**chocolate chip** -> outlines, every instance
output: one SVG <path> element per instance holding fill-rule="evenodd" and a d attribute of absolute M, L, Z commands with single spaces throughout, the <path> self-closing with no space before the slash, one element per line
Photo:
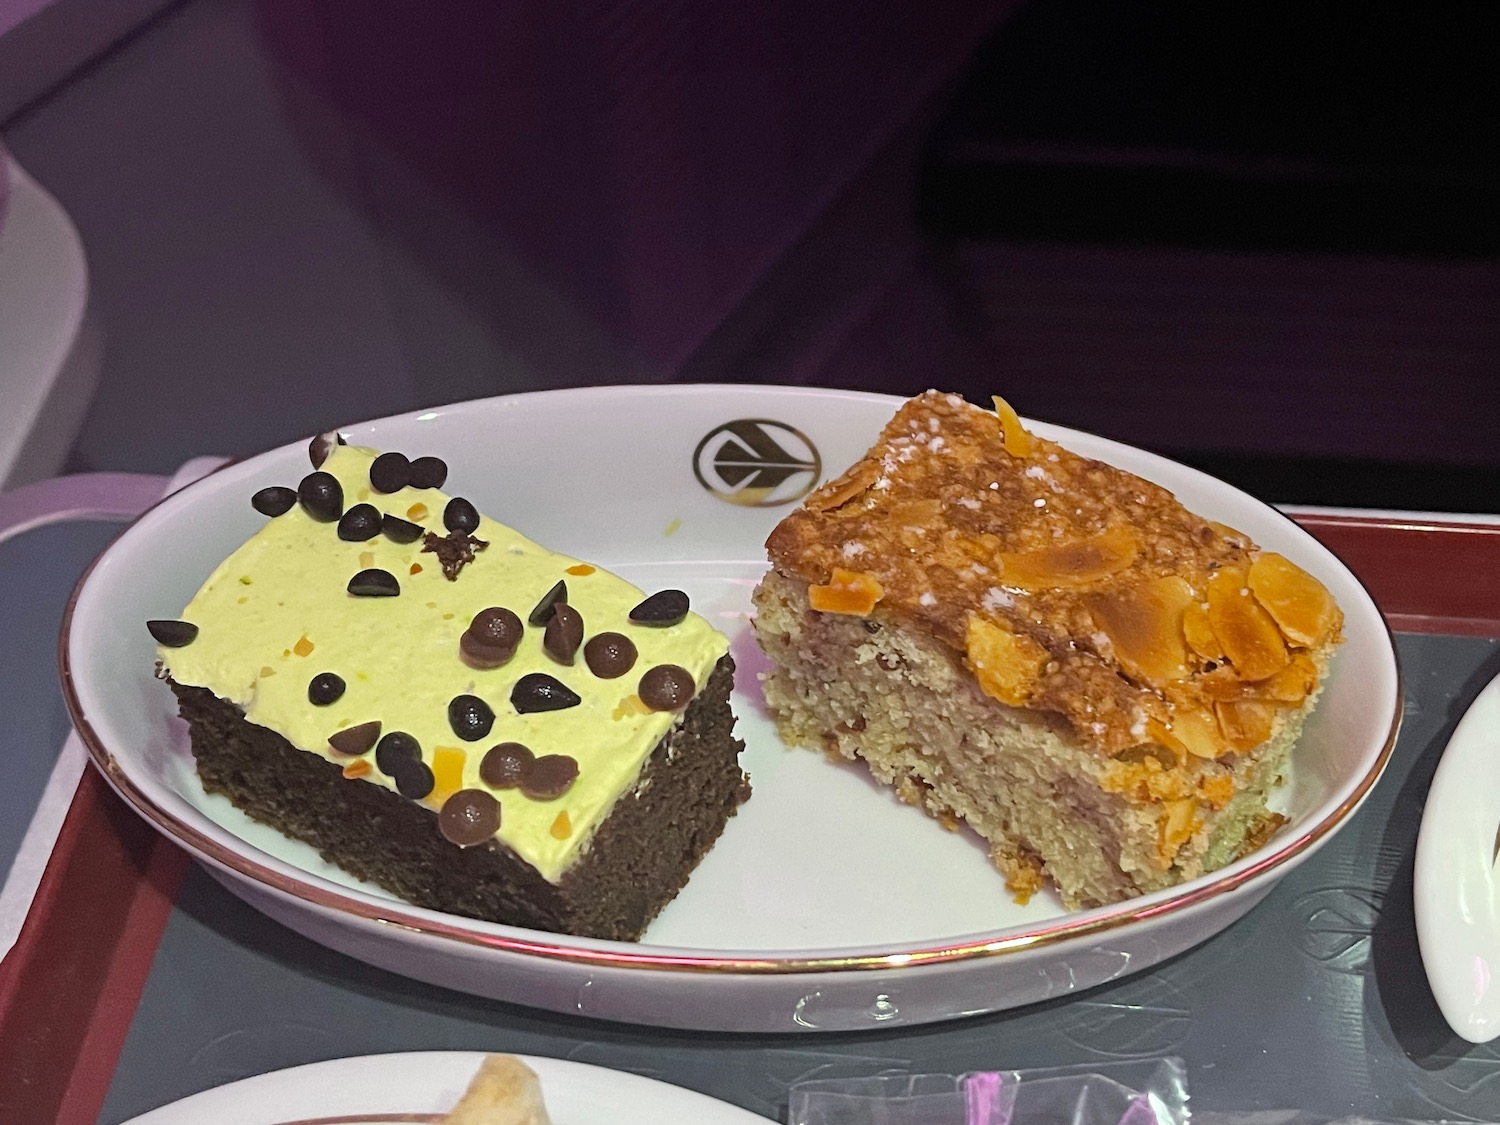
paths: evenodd
<path fill-rule="evenodd" d="M 337 531 L 338 537 L 342 540 L 352 542 L 365 542 L 379 534 L 382 527 L 382 515 L 372 504 L 360 503 L 348 509 L 339 520 Z"/>
<path fill-rule="evenodd" d="M 405 764 L 421 762 L 421 749 L 418 740 L 409 733 L 402 731 L 393 731 L 384 735 L 376 745 L 375 754 L 376 767 L 385 775 L 396 777 Z"/>
<path fill-rule="evenodd" d="M 435 778 L 430 768 L 423 762 L 419 760 L 400 762 L 394 775 L 397 791 L 403 796 L 413 800 L 419 800 L 430 794 L 435 784 Z"/>
<path fill-rule="evenodd" d="M 475 669 L 490 669 L 502 666 L 514 656 L 525 629 L 514 611 L 500 607 L 492 607 L 477 614 L 461 637 L 459 644 L 461 660 Z"/>
<path fill-rule="evenodd" d="M 567 666 L 573 665 L 577 651 L 582 643 L 584 628 L 583 619 L 577 610 L 564 602 L 556 605 L 553 613 L 546 625 L 543 640 L 543 649 L 554 661 Z"/>
<path fill-rule="evenodd" d="M 155 640 L 164 646 L 174 648 L 184 647 L 196 639 L 199 633 L 199 626 L 185 621 L 177 620 L 154 619 L 146 622 L 148 630 Z"/>
<path fill-rule="evenodd" d="M 524 628 L 519 618 L 513 611 L 503 607 L 491 607 L 481 611 L 471 620 L 468 629 L 477 639 L 488 645 L 513 648 L 518 645 L 524 632 Z"/>
<path fill-rule="evenodd" d="M 386 494 L 393 493 L 407 486 L 410 482 L 410 463 L 404 455 L 398 452 L 386 452 L 377 456 L 370 466 L 369 479 L 372 487 L 378 492 Z"/>
<path fill-rule="evenodd" d="M 528 616 L 528 623 L 534 626 L 540 626 L 545 625 L 552 615 L 556 604 L 567 601 L 567 590 L 565 581 L 560 580 L 548 591 L 536 605 Z"/>
<path fill-rule="evenodd" d="M 550 754 L 537 758 L 525 773 L 520 786 L 523 795 L 534 800 L 543 801 L 556 799 L 570 789 L 579 774 L 578 762 L 570 756 L 559 754 Z"/>
<path fill-rule="evenodd" d="M 616 632 L 604 632 L 591 637 L 584 647 L 585 661 L 594 675 L 602 679 L 614 679 L 625 674 L 634 666 L 638 655 L 636 647 L 628 637 Z"/>
<path fill-rule="evenodd" d="M 694 680 L 689 672 L 677 665 L 665 664 L 655 666 L 644 673 L 639 682 L 638 693 L 643 703 L 653 711 L 678 711 L 684 709 L 691 701 L 696 691 Z"/>
<path fill-rule="evenodd" d="M 380 736 L 381 726 L 380 721 L 371 721 L 347 728 L 329 736 L 328 743 L 336 753 L 347 756 L 357 756 L 367 753 L 376 743 Z"/>
<path fill-rule="evenodd" d="M 318 471 L 305 476 L 298 486 L 298 498 L 304 511 L 317 522 L 332 522 L 339 519 L 343 511 L 343 492 L 339 481 L 329 473 Z"/>
<path fill-rule="evenodd" d="M 370 568 L 358 572 L 348 583 L 347 590 L 351 595 L 363 597 L 380 597 L 397 596 L 400 592 L 399 582 L 390 572 L 377 568 Z"/>
<path fill-rule="evenodd" d="M 492 838 L 501 824 L 501 805 L 490 795 L 482 790 L 470 788 L 457 791 L 445 801 L 439 813 L 439 828 L 445 839 L 462 849 L 480 844 Z"/>
<path fill-rule="evenodd" d="M 422 551 L 436 554 L 446 579 L 454 582 L 464 566 L 473 561 L 477 552 L 487 548 L 489 542 L 479 539 L 468 532 L 454 531 L 445 536 L 439 536 L 434 533 L 426 533 Z"/>
<path fill-rule="evenodd" d="M 410 462 L 410 486 L 418 489 L 441 488 L 448 476 L 448 466 L 442 459 L 434 456 L 422 456 Z"/>
<path fill-rule="evenodd" d="M 346 682 L 334 672 L 323 672 L 313 676 L 308 685 L 307 694 L 309 702 L 318 706 L 330 705 L 342 697 L 346 690 Z"/>
<path fill-rule="evenodd" d="M 532 751 L 523 744 L 516 742 L 499 743 L 487 751 L 479 767 L 480 778 L 488 785 L 497 789 L 510 789 L 518 787 L 535 758 Z"/>
<path fill-rule="evenodd" d="M 555 678 L 544 673 L 530 673 L 521 677 L 514 686 L 510 697 L 512 705 L 518 713 L 522 714 L 566 709 L 578 705 L 581 701 L 578 695 Z"/>
<path fill-rule="evenodd" d="M 253 494 L 251 501 L 253 508 L 261 514 L 273 518 L 284 514 L 296 504 L 298 497 L 296 490 L 282 486 L 270 486 L 262 489 Z"/>
<path fill-rule="evenodd" d="M 466 741 L 475 741 L 487 737 L 493 725 L 495 716 L 488 704 L 476 696 L 468 694 L 461 694 L 454 697 L 448 705 L 448 719 L 450 727 L 458 737 Z"/>
<path fill-rule="evenodd" d="M 445 527 L 451 532 L 471 533 L 478 528 L 480 520 L 478 511 L 470 501 L 461 497 L 452 497 L 445 507 L 443 517 Z"/>
<path fill-rule="evenodd" d="M 394 542 L 401 544 L 407 544 L 415 541 L 426 533 L 422 526 L 387 513 L 382 516 L 380 531 L 388 538 Z"/>
<path fill-rule="evenodd" d="M 311 440 L 309 446 L 309 458 L 314 469 L 320 469 L 337 445 L 346 445 L 345 439 L 336 431 L 328 431 L 314 436 Z"/>
<path fill-rule="evenodd" d="M 629 614 L 629 620 L 635 624 L 654 627 L 666 627 L 678 624 L 685 618 L 689 610 L 689 597 L 681 590 L 669 589 L 652 594 L 632 609 Z"/>

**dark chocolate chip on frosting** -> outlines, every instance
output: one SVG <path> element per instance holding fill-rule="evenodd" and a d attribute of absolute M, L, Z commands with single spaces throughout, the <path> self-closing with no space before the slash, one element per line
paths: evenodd
<path fill-rule="evenodd" d="M 380 738 L 375 750 L 375 760 L 377 768 L 386 775 L 395 777 L 402 767 L 403 763 L 421 762 L 421 749 L 417 738 L 404 731 L 392 731 Z"/>
<path fill-rule="evenodd" d="M 433 456 L 423 456 L 410 461 L 410 486 L 418 489 L 440 488 L 446 482 L 449 468 L 443 459 Z"/>
<path fill-rule="evenodd" d="M 501 667 L 514 656 L 525 630 L 518 616 L 511 610 L 501 607 L 490 607 L 476 615 L 460 639 L 459 645 L 461 658 L 468 666 L 483 670 Z"/>
<path fill-rule="evenodd" d="M 304 511 L 312 518 L 320 522 L 333 522 L 339 519 L 343 512 L 343 496 L 342 487 L 338 479 L 326 472 L 318 471 L 305 476 L 298 486 L 298 498 Z"/>
<path fill-rule="evenodd" d="M 550 754 L 537 758 L 525 772 L 520 787 L 523 795 L 531 799 L 541 801 L 553 800 L 562 795 L 572 786 L 578 775 L 579 769 L 577 761 L 570 756 L 561 754 Z"/>
<path fill-rule="evenodd" d="M 346 690 L 346 682 L 334 672 L 323 672 L 313 676 L 308 685 L 307 694 L 309 702 L 318 706 L 331 705 L 343 696 Z"/>
<path fill-rule="evenodd" d="M 656 627 L 674 626 L 684 620 L 689 610 L 689 597 L 682 590 L 666 589 L 650 595 L 630 611 L 629 619 L 633 624 Z"/>
<path fill-rule="evenodd" d="M 348 594 L 361 597 L 384 597 L 400 595 L 400 586 L 396 577 L 389 572 L 378 568 L 368 568 L 359 572 L 351 578 L 347 586 Z"/>
<path fill-rule="evenodd" d="M 522 714 L 560 710 L 577 706 L 581 701 L 580 696 L 549 674 L 541 673 L 529 673 L 518 680 L 512 689 L 511 702 L 516 711 Z"/>
<path fill-rule="evenodd" d="M 310 440 L 308 452 L 313 469 L 320 469 L 336 446 L 346 444 L 344 437 L 336 431 L 328 431 L 315 436 Z"/>
<path fill-rule="evenodd" d="M 533 752 L 523 744 L 516 742 L 499 743 L 487 751 L 479 767 L 480 777 L 488 785 L 497 789 L 510 789 L 518 787 L 535 758 Z"/>
<path fill-rule="evenodd" d="M 406 544 L 414 542 L 426 533 L 425 529 L 420 525 L 387 513 L 382 516 L 380 529 L 386 538 L 400 544 Z"/>
<path fill-rule="evenodd" d="M 411 474 L 411 467 L 407 458 L 399 452 L 385 452 L 376 457 L 369 470 L 369 478 L 372 488 L 383 494 L 390 494 L 408 486 Z"/>
<path fill-rule="evenodd" d="M 394 775 L 397 790 L 401 795 L 412 800 L 419 800 L 430 794 L 435 784 L 435 779 L 430 767 L 420 760 L 399 762 Z"/>
<path fill-rule="evenodd" d="M 461 694 L 454 697 L 448 704 L 448 718 L 450 727 L 458 737 L 466 741 L 475 741 L 488 735 L 493 725 L 495 717 L 494 712 L 485 701 L 471 694 Z"/>
<path fill-rule="evenodd" d="M 453 531 L 444 537 L 430 532 L 426 533 L 422 550 L 436 555 L 440 563 L 444 576 L 451 581 L 455 580 L 464 566 L 474 560 L 476 553 L 487 548 L 488 542 L 462 531 Z"/>
<path fill-rule="evenodd" d="M 366 753 L 375 746 L 380 736 L 381 726 L 380 721 L 371 721 L 346 728 L 329 736 L 328 743 L 336 753 L 347 756 L 358 756 Z"/>
<path fill-rule="evenodd" d="M 382 526 L 382 514 L 370 503 L 359 503 L 345 511 L 338 523 L 337 532 L 339 539 L 350 542 L 366 542 L 380 533 Z"/>
<path fill-rule="evenodd" d="M 584 647 L 585 661 L 594 675 L 602 679 L 614 679 L 627 673 L 635 664 L 638 654 L 636 647 L 628 637 L 616 632 L 604 632 L 591 637 Z"/>
<path fill-rule="evenodd" d="M 546 624 L 543 639 L 543 649 L 554 661 L 566 666 L 573 665 L 584 634 L 584 623 L 581 615 L 575 608 L 564 602 L 556 605 L 550 619 Z"/>
<path fill-rule="evenodd" d="M 146 622 L 148 630 L 154 639 L 163 646 L 174 648 L 183 647 L 194 641 L 199 633 L 199 626 L 185 621 L 168 619 L 153 619 Z"/>
<path fill-rule="evenodd" d="M 451 532 L 471 533 L 478 529 L 480 521 L 479 513 L 473 504 L 463 497 L 452 497 L 445 507 L 443 516 L 444 526 Z"/>
<path fill-rule="evenodd" d="M 532 610 L 528 617 L 528 623 L 534 626 L 541 626 L 546 624 L 551 617 L 557 604 L 566 602 L 568 594 L 565 581 L 560 580 L 543 596 Z"/>
<path fill-rule="evenodd" d="M 285 514 L 297 503 L 298 495 L 296 491 L 284 486 L 271 486 L 258 490 L 251 498 L 252 507 L 261 514 L 273 518 Z"/>
<path fill-rule="evenodd" d="M 638 687 L 638 693 L 643 703 L 653 711 L 680 711 L 690 703 L 696 691 L 694 680 L 688 671 L 677 665 L 665 664 L 652 667 L 641 677 Z"/>
<path fill-rule="evenodd" d="M 444 802 L 438 817 L 440 830 L 445 839 L 461 848 L 468 848 L 485 842 L 494 836 L 501 823 L 501 806 L 491 795 L 478 788 L 457 790 Z"/>

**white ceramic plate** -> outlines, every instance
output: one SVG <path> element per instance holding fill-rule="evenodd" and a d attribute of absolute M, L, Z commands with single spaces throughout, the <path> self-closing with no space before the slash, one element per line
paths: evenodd
<path fill-rule="evenodd" d="M 376 1122 L 436 1122 L 458 1102 L 485 1055 L 475 1052 L 419 1052 L 358 1057 L 310 1064 L 253 1077 L 196 1094 L 133 1119 L 124 1125 L 203 1125 L 372 1125 Z M 564 1060 L 519 1056 L 538 1074 L 552 1125 L 660 1125 L 664 1122 L 693 1122 L 709 1125 L 764 1125 L 765 1118 L 703 1095 L 645 1077 Z"/>
<path fill-rule="evenodd" d="M 446 456 L 450 488 L 547 545 L 610 566 L 647 589 L 678 585 L 728 634 L 739 666 L 735 704 L 755 792 L 679 896 L 637 945 L 594 941 L 482 923 L 413 908 L 354 880 L 200 790 L 169 692 L 152 678 L 153 647 L 143 621 L 177 614 L 212 568 L 261 524 L 247 498 L 262 485 L 295 482 L 309 470 L 303 443 L 235 463 L 160 503 L 118 539 L 81 583 L 63 632 L 64 684 L 75 722 L 108 779 L 142 814 L 197 855 L 235 893 L 301 933 L 380 967 L 478 994 L 626 1022 L 736 1030 L 841 1030 L 938 1020 L 1026 1004 L 1138 971 L 1205 939 L 1241 915 L 1345 821 L 1383 769 L 1399 723 L 1399 680 L 1391 637 L 1365 590 L 1334 557 L 1283 515 L 1225 484 L 1155 456 L 1092 436 L 1038 424 L 1037 432 L 1162 483 L 1197 511 L 1242 529 L 1320 577 L 1344 608 L 1347 632 L 1328 687 L 1295 755 L 1293 779 L 1280 796 L 1290 823 L 1262 850 L 1210 876 L 1123 904 L 1071 915 L 1046 894 L 1016 906 L 974 837 L 945 831 L 871 782 L 861 767 L 832 765 L 821 753 L 786 751 L 763 712 L 756 672 L 764 667 L 746 620 L 767 533 L 816 477 L 836 474 L 862 454 L 899 403 L 883 395 L 775 388 L 684 386 L 574 390 L 499 398 L 346 427 L 352 442 Z"/>
<path fill-rule="evenodd" d="M 1419 946 L 1430 985 L 1442 1013 L 1454 1031 L 1470 1042 L 1484 1043 L 1500 1035 L 1500 878 L 1494 860 L 1500 804 L 1493 781 L 1500 769 L 1500 680 L 1498 676 L 1479 693 L 1456 727 L 1439 763 L 1424 809 L 1417 845 L 1414 873 L 1414 902 Z"/>

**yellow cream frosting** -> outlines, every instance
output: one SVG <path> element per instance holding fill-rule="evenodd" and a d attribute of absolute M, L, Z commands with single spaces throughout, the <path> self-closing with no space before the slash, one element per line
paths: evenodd
<path fill-rule="evenodd" d="M 627 614 L 646 594 L 617 575 L 543 548 L 512 529 L 483 516 L 473 535 L 489 544 L 450 581 L 421 540 L 401 545 L 380 534 L 364 543 L 339 540 L 334 523 L 319 523 L 297 505 L 262 528 L 214 571 L 180 616 L 200 629 L 188 646 L 157 650 L 163 668 L 179 684 L 206 688 L 241 707 L 248 721 L 270 729 L 300 748 L 347 767 L 353 759 L 333 752 L 326 739 L 346 727 L 379 720 L 382 732 L 405 731 L 417 739 L 429 767 L 442 750 L 437 787 L 422 803 L 435 810 L 455 788 L 480 788 L 495 797 L 503 809 L 497 837 L 553 883 L 569 868 L 622 794 L 632 789 L 651 750 L 681 718 L 677 713 L 648 711 L 635 695 L 641 674 L 659 663 L 683 666 L 700 689 L 728 647 L 727 639 L 696 613 L 667 628 L 634 625 Z M 476 670 L 459 659 L 459 639 L 477 612 L 494 605 L 511 609 L 523 620 L 559 579 L 567 582 L 568 602 L 583 618 L 586 638 L 608 630 L 629 636 L 640 653 L 632 670 L 615 680 L 600 679 L 589 670 L 581 648 L 572 667 L 561 665 L 542 650 L 543 629 L 528 625 L 515 657 L 498 669 Z M 386 495 L 371 489 L 368 473 L 377 451 L 339 445 L 321 468 L 340 480 L 346 508 L 363 502 L 443 536 L 444 492 L 409 487 Z M 566 753 L 579 763 L 576 783 L 554 801 L 532 800 L 516 789 L 492 790 L 479 776 L 485 750 L 508 740 L 525 744 L 537 756 Z M 582 697 L 579 705 L 559 711 L 518 714 L 510 701 L 511 688 L 522 675 L 549 673 Z M 489 736 L 467 743 L 448 724 L 448 703 L 460 693 L 479 696 L 497 716 Z M 401 583 L 398 597 L 357 597 L 346 592 L 350 577 L 369 567 L 387 570 Z M 335 672 L 347 685 L 342 697 L 326 707 L 309 703 L 308 682 L 321 672 Z M 395 780 L 374 769 L 349 783 L 373 783 L 395 790 Z M 460 783 L 452 785 L 452 750 L 461 755 Z"/>

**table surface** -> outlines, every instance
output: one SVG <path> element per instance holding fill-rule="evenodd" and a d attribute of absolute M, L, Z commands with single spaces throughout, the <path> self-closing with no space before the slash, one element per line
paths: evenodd
<path fill-rule="evenodd" d="M 1389 768 L 1364 807 L 1322 851 L 1291 874 L 1245 918 L 1198 948 L 1131 978 L 1044 1005 L 942 1025 L 833 1035 L 773 1036 L 681 1032 L 588 1021 L 458 994 L 376 970 L 306 940 L 245 906 L 167 844 L 136 860 L 138 877 L 160 898 L 159 919 L 131 914 L 141 980 L 122 985 L 118 959 L 97 988 L 98 1018 L 83 1032 L 31 1012 L 27 1036 L 54 1034 L 73 1076 L 58 1109 L 59 1120 L 117 1122 L 196 1091 L 259 1072 L 309 1061 L 394 1050 L 481 1049 L 563 1057 L 645 1074 L 699 1090 L 779 1121 L 790 1085 L 801 1078 L 906 1070 L 1023 1068 L 1176 1055 L 1186 1061 L 1194 1106 L 1207 1110 L 1299 1109 L 1317 1114 L 1456 1119 L 1500 1117 L 1500 1052 L 1458 1040 L 1445 1025 L 1428 988 L 1416 947 L 1411 890 L 1413 853 L 1422 805 L 1442 748 L 1465 704 L 1500 668 L 1500 629 L 1459 625 L 1466 632 L 1404 632 L 1397 635 L 1407 694 L 1404 725 Z M 51 660 L 57 624 L 72 583 L 116 529 L 106 523 L 39 528 L 0 544 L 0 587 L 15 593 L 0 608 L 2 634 L 32 643 L 6 645 L 0 663 L 8 785 L 0 793 L 0 864 L 6 865 L 68 728 Z M 0 1041 L 0 1120 L 17 1104 L 27 1045 Z M 1459 615 L 1440 612 L 1422 624 L 1409 604 L 1395 620 L 1429 629 Z M 120 807 L 105 818 L 129 839 L 139 823 Z M 42 996 L 70 981 L 28 981 Z"/>

